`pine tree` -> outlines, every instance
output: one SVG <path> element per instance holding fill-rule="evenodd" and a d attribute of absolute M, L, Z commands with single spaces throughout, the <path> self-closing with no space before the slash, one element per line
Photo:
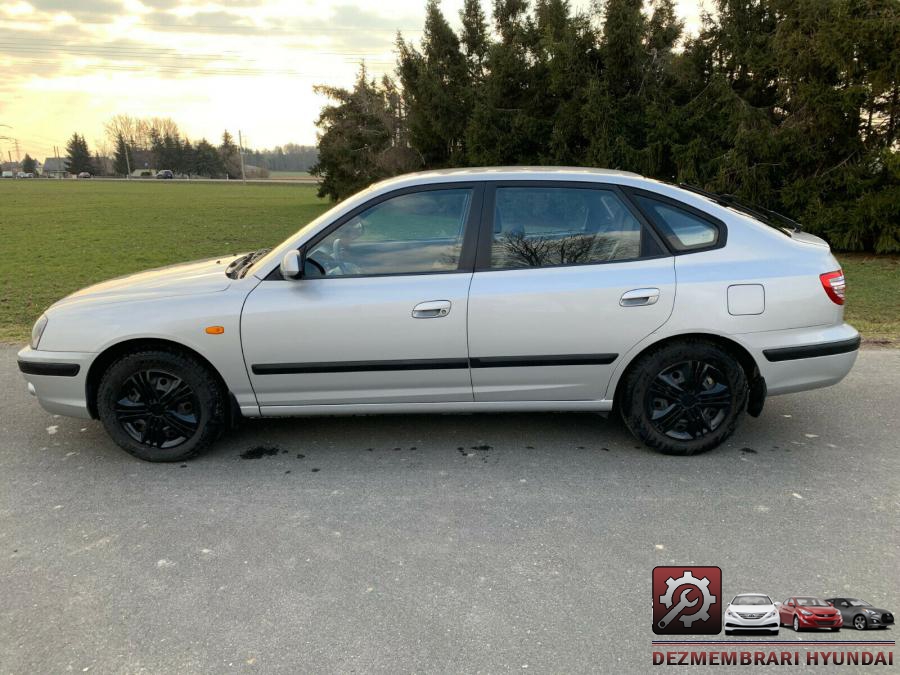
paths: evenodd
<path fill-rule="evenodd" d="M 36 169 L 36 161 L 30 155 L 26 153 L 22 162 L 22 171 L 25 173 L 35 173 Z"/>
<path fill-rule="evenodd" d="M 124 137 L 121 133 L 116 136 L 116 147 L 114 157 L 114 171 L 116 175 L 127 176 L 133 163 L 131 153 L 131 149 L 126 142 Z"/>
<path fill-rule="evenodd" d="M 78 174 L 84 172 L 93 174 L 95 171 L 89 149 L 84 136 L 80 136 L 75 132 L 67 143 L 66 150 L 67 156 L 65 165 L 67 173 Z"/>
<path fill-rule="evenodd" d="M 228 178 L 235 179 L 241 177 L 241 168 L 239 150 L 230 133 L 225 129 L 222 137 L 222 141 L 219 147 L 219 153 L 224 171 Z"/>
<path fill-rule="evenodd" d="M 194 166 L 193 173 L 199 176 L 203 176 L 211 178 L 219 178 L 223 176 L 225 169 L 219 151 L 205 139 L 201 139 L 197 144 L 194 151 Z"/>

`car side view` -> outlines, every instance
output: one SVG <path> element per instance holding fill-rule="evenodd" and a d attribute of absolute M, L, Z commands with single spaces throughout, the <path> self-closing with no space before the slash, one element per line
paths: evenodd
<path fill-rule="evenodd" d="M 807 596 L 797 596 L 789 598 L 782 603 L 776 603 L 779 610 L 779 619 L 780 625 L 791 625 L 796 632 L 811 629 L 828 628 L 833 631 L 839 631 L 843 624 L 843 619 L 840 612 L 823 599 Z"/>
<path fill-rule="evenodd" d="M 844 623 L 852 626 L 858 630 L 865 630 L 871 628 L 887 628 L 894 623 L 894 617 L 891 611 L 878 608 L 863 600 L 843 597 L 825 599 L 830 603 L 841 613 Z"/>
<path fill-rule="evenodd" d="M 100 420 L 113 439 L 128 452 L 148 461 L 182 461 L 199 453 L 226 427 L 242 417 L 349 414 L 544 411 L 617 412 L 639 440 L 665 453 L 688 455 L 714 448 L 732 434 L 744 413 L 759 416 L 767 397 L 837 384 L 852 368 L 860 342 L 857 330 L 843 322 L 844 277 L 827 244 L 778 214 L 723 196 L 616 171 L 528 167 L 431 171 L 385 180 L 336 205 L 274 248 L 153 270 L 97 284 L 57 301 L 35 322 L 31 344 L 20 351 L 17 360 L 31 391 L 49 412 Z"/>
<path fill-rule="evenodd" d="M 779 633 L 780 622 L 778 609 L 770 597 L 764 594 L 749 593 L 735 596 L 725 609 L 724 614 L 725 635 L 730 635 L 737 631 L 751 631 L 755 632 L 764 631 L 775 635 Z"/>

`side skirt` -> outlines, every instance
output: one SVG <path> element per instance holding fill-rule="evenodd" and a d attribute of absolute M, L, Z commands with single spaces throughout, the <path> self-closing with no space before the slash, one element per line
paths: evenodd
<path fill-rule="evenodd" d="M 416 403 L 366 404 L 338 404 L 283 406 L 262 406 L 257 414 L 254 410 L 241 409 L 245 417 L 276 417 L 309 416 L 389 414 L 446 414 L 524 412 L 608 412 L 612 410 L 613 400 L 598 400 L 580 401 L 534 401 L 438 402 Z"/>

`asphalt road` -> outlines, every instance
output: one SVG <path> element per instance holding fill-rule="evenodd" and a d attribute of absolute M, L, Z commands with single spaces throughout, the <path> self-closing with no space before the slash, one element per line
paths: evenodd
<path fill-rule="evenodd" d="M 654 565 L 695 563 L 722 567 L 725 597 L 744 591 L 764 591 L 780 599 L 792 593 L 855 595 L 900 612 L 900 351 L 864 351 L 850 376 L 835 388 L 771 399 L 761 419 L 746 419 L 730 444 L 695 458 L 665 458 L 637 445 L 618 422 L 586 414 L 373 417 L 251 421 L 188 466 L 143 464 L 115 448 L 96 423 L 53 417 L 28 396 L 14 365 L 14 350 L 2 349 L 0 364 L 0 673 L 110 672 L 644 672 L 651 669 L 650 577 Z M 846 629 L 838 635 L 804 633 L 798 637 L 858 639 L 862 634 Z M 277 454 L 244 460 L 240 454 L 258 447 L 277 448 Z M 894 639 L 896 630 L 865 634 L 867 638 Z M 781 639 L 797 640 L 792 630 L 782 629 Z"/>

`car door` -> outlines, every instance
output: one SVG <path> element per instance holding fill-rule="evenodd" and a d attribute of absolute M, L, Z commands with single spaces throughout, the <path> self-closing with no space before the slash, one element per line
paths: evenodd
<path fill-rule="evenodd" d="M 529 400 L 534 401 L 603 400 L 616 362 L 638 342 L 665 323 L 671 313 L 675 295 L 674 261 L 625 195 L 616 186 L 590 183 L 513 181 L 489 183 L 485 188 L 484 207 L 475 271 L 469 296 L 469 340 L 474 396 L 477 401 Z"/>
<path fill-rule="evenodd" d="M 285 280 L 276 269 L 250 293 L 243 309 L 241 324 L 242 342 L 247 368 L 263 414 L 291 414 L 311 405 L 424 403 L 472 400 L 466 333 L 468 287 L 471 280 L 481 196 L 479 185 L 455 183 L 400 190 L 377 197 L 346 215 L 304 243 L 301 253 L 306 262 L 301 280 Z"/>

